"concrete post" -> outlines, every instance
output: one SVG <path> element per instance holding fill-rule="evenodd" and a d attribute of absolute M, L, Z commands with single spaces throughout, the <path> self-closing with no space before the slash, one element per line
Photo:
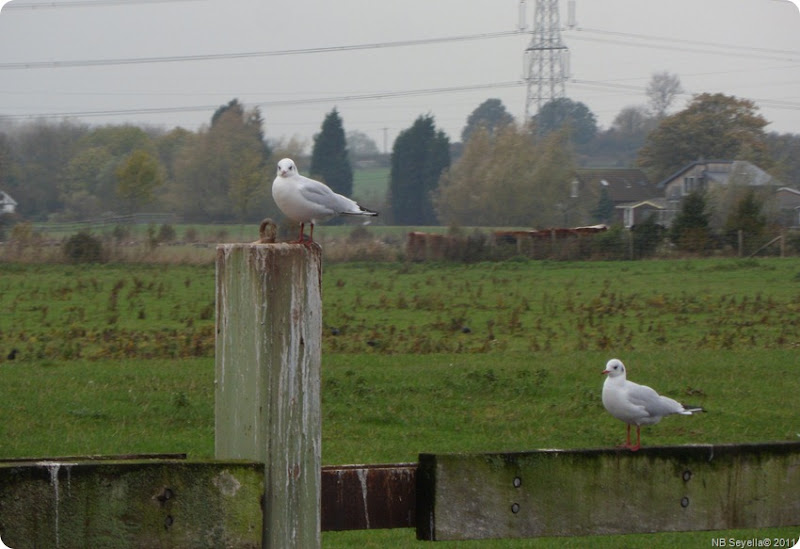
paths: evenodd
<path fill-rule="evenodd" d="M 217 246 L 216 273 L 216 302 L 215 449 L 216 459 L 241 459 L 256 460 L 265 463 L 264 526 L 262 548 L 320 548 L 320 517 L 321 418 L 320 409 L 321 317 L 321 250 L 318 245 L 281 244 L 226 244 Z"/>

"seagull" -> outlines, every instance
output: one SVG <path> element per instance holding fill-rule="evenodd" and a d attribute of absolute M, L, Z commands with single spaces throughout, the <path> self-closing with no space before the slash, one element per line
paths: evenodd
<path fill-rule="evenodd" d="M 608 361 L 605 368 L 601 373 L 608 376 L 605 380 L 602 392 L 603 405 L 611 415 L 627 424 L 627 434 L 625 447 L 633 451 L 640 449 L 640 426 L 645 425 L 657 424 L 664 416 L 675 414 L 688 415 L 705 411 L 701 408 L 685 406 L 670 398 L 660 395 L 650 387 L 638 384 L 627 380 L 625 366 L 620 360 L 615 358 Z M 631 425 L 636 425 L 637 435 L 637 441 L 635 445 L 631 444 L 630 437 Z"/>
<path fill-rule="evenodd" d="M 340 215 L 378 216 L 378 213 L 364 208 L 351 199 L 336 193 L 323 183 L 300 175 L 293 160 L 285 158 L 278 162 L 277 169 L 277 175 L 273 182 L 272 191 L 273 198 L 281 211 L 288 217 L 294 221 L 300 223 L 300 234 L 298 242 L 304 242 L 304 224 L 309 223 L 311 227 L 311 232 L 309 242 L 313 242 L 313 230 L 315 223 Z"/>

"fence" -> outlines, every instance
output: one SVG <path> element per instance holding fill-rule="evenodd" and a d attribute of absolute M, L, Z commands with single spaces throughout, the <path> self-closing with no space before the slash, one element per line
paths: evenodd
<path fill-rule="evenodd" d="M 466 262 L 508 259 L 514 257 L 561 260 L 631 260 L 655 257 L 672 257 L 677 254 L 746 257 L 761 255 L 782 257 L 800 252 L 800 234 L 788 230 L 756 237 L 747 235 L 741 230 L 719 235 L 704 232 L 702 236 L 684 241 L 678 246 L 669 240 L 664 230 L 656 226 L 625 229 L 620 226 L 609 227 L 598 226 L 563 229 L 496 231 L 486 233 L 477 230 L 464 235 L 451 235 L 413 231 L 408 233 L 405 248 L 406 258 L 411 261 L 440 260 L 462 261 Z"/>
<path fill-rule="evenodd" d="M 320 383 L 321 339 L 321 251 L 316 245 L 288 244 L 245 245 L 231 244 L 217 247 L 216 444 L 216 460 L 197 462 L 174 456 L 77 457 L 0 463 L 0 533 L 4 542 L 14 549 L 41 547 L 158 548 L 312 548 L 321 546 L 321 531 L 390 528 L 415 528 L 419 540 L 448 540 L 796 526 L 800 523 L 800 442 L 737 445 L 707 445 L 645 448 L 635 453 L 620 449 L 542 450 L 520 453 L 420 454 L 418 463 L 321 467 Z"/>
<path fill-rule="evenodd" d="M 69 233 L 84 230 L 91 230 L 100 229 L 122 225 L 139 225 L 143 224 L 150 225 L 174 224 L 178 221 L 178 217 L 174 214 L 164 213 L 137 213 L 139 214 L 119 215 L 101 217 L 80 221 L 57 223 L 48 223 L 36 225 L 36 229 L 45 233 L 55 232 L 56 233 Z"/>

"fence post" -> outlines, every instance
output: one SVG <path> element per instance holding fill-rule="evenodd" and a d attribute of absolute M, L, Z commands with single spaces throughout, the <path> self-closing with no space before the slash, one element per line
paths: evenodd
<path fill-rule="evenodd" d="M 321 315 L 321 250 L 318 245 L 281 244 L 224 244 L 217 247 L 216 280 L 215 459 L 248 459 L 263 462 L 265 466 L 263 548 L 317 548 L 321 547 L 320 522 L 321 416 L 320 411 Z"/>

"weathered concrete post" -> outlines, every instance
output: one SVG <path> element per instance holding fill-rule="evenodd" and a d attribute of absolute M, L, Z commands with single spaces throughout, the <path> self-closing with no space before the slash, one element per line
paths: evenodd
<path fill-rule="evenodd" d="M 226 244 L 217 246 L 216 275 L 216 341 L 215 410 L 216 424 L 215 453 L 217 459 L 248 459 L 265 463 L 264 526 L 262 546 L 266 548 L 317 548 L 321 546 L 320 513 L 321 420 L 320 409 L 321 315 L 321 249 L 316 245 L 280 244 Z"/>

